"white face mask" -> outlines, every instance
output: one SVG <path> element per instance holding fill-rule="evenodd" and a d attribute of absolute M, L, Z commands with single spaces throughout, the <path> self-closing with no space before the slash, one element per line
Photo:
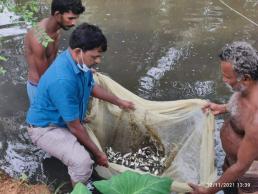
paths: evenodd
<path fill-rule="evenodd" d="M 88 72 L 90 70 L 84 62 L 82 54 L 82 49 L 80 55 L 81 53 L 81 59 L 83 63 L 81 64 L 79 64 L 79 59 L 77 65 L 79 69 L 85 72 Z"/>

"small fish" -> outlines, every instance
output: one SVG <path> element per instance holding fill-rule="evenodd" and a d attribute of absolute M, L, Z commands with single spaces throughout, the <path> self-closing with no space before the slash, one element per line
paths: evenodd
<path fill-rule="evenodd" d="M 148 147 L 140 148 L 137 152 L 133 153 L 131 152 L 123 154 L 119 152 L 115 152 L 111 147 L 106 148 L 106 151 L 108 158 L 109 161 L 115 163 L 134 169 L 139 169 L 145 172 L 149 172 L 155 175 L 158 175 L 162 173 L 165 168 L 165 167 L 164 163 L 166 158 L 159 155 L 158 152 L 154 152 L 151 148 L 151 147 L 146 146 Z"/>

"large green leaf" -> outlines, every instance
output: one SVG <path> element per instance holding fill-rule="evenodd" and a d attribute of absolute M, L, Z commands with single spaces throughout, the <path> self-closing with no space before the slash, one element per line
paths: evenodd
<path fill-rule="evenodd" d="M 131 171 L 127 171 L 119 175 L 114 176 L 109 180 L 107 180 L 97 181 L 93 183 L 95 186 L 101 193 L 106 194 L 169 194 L 170 192 L 170 187 L 172 183 L 172 179 L 165 177 L 158 177 L 147 174 L 143 175 Z"/>
<path fill-rule="evenodd" d="M 92 194 L 84 184 L 79 182 L 79 183 L 76 184 L 72 192 L 70 193 L 73 194 Z"/>

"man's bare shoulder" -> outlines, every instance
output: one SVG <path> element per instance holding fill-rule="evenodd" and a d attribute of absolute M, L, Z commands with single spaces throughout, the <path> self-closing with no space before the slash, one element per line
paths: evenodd
<path fill-rule="evenodd" d="M 42 47 L 42 49 L 45 49 L 41 43 L 40 44 L 39 37 L 39 32 L 38 28 L 39 29 L 44 32 L 45 30 L 45 28 L 46 18 L 44 19 L 37 23 L 38 24 L 31 28 L 30 28 L 25 36 L 25 41 L 27 42 L 28 46 L 32 46 L 33 48 L 36 47 Z"/>
<path fill-rule="evenodd" d="M 44 47 L 40 41 L 38 36 L 35 31 L 35 29 L 31 28 L 33 29 L 30 29 L 27 33 L 25 37 L 25 45 L 27 51 L 28 49 L 31 53 L 34 52 L 32 53 L 36 53 L 38 52 L 43 53 L 45 52 L 47 48 Z"/>
<path fill-rule="evenodd" d="M 37 38 L 32 35 L 33 36 L 28 37 L 28 38 L 25 44 L 26 53 L 30 55 L 31 56 L 44 56 L 46 51 L 46 48 L 39 42 Z"/>

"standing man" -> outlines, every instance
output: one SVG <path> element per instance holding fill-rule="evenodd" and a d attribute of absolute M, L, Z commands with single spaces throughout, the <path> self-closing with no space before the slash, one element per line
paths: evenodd
<path fill-rule="evenodd" d="M 27 91 L 29 98 L 31 104 L 37 88 L 39 80 L 41 76 L 46 70 L 53 61 L 57 54 L 60 37 L 60 29 L 68 30 L 75 25 L 78 18 L 80 14 L 84 12 L 85 8 L 82 4 L 81 0 L 53 0 L 51 6 L 51 16 L 42 20 L 38 23 L 36 27 L 29 30 L 25 37 L 25 57 L 28 64 L 28 72 Z M 49 37 L 48 44 L 43 46 L 41 38 L 43 37 L 41 33 L 45 33 Z"/>
<path fill-rule="evenodd" d="M 227 105 L 221 105 L 213 103 L 210 103 L 205 107 L 210 109 L 215 115 L 227 112 L 230 112 L 229 119 L 225 121 L 221 129 L 221 139 L 223 148 L 226 154 L 224 168 L 224 172 L 220 178 L 216 182 L 208 184 L 209 188 L 206 188 L 192 184 L 188 184 L 193 188 L 192 194 L 213 194 L 226 187 L 230 188 L 237 187 L 240 193 L 258 193 L 258 165 L 257 161 L 258 157 L 258 60 L 257 51 L 249 44 L 245 42 L 233 42 L 233 43 L 224 47 L 220 55 L 221 63 L 221 70 L 224 82 L 232 89 L 233 93 Z"/>
<path fill-rule="evenodd" d="M 96 26 L 84 23 L 75 29 L 70 38 L 69 48 L 60 54 L 40 79 L 37 91 L 36 97 L 30 107 L 27 115 L 28 131 L 33 143 L 34 143 L 51 155 L 61 160 L 64 164 L 68 166 L 68 172 L 71 178 L 73 184 L 80 182 L 84 183 L 90 178 L 94 161 L 99 165 L 107 167 L 108 163 L 107 157 L 105 153 L 101 152 L 95 144 L 90 138 L 85 128 L 82 124 L 88 108 L 88 104 L 90 96 L 96 97 L 103 100 L 107 101 L 124 109 L 134 109 L 134 104 L 129 101 L 123 100 L 109 93 L 94 82 L 92 70 L 88 70 L 95 64 L 100 64 L 102 52 L 106 51 L 107 47 L 107 41 L 101 30 Z M 91 158 L 89 152 L 93 154 L 93 158 Z"/>

